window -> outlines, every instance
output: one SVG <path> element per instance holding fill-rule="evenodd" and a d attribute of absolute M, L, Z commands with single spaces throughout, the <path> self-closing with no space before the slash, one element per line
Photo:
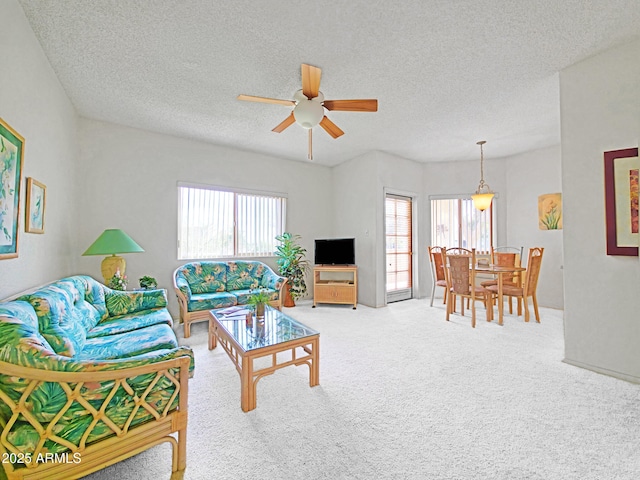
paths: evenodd
<path fill-rule="evenodd" d="M 473 205 L 471 198 L 445 198 L 431 199 L 431 245 L 444 246 L 448 248 L 455 247 L 461 247 L 470 249 L 475 248 L 478 253 L 489 253 L 493 242 L 493 202 L 490 208 L 483 212 L 476 209 Z"/>
<path fill-rule="evenodd" d="M 286 197 L 273 194 L 226 190 L 214 187 L 179 184 L 178 227 L 178 260 L 227 257 L 254 257 L 275 255 L 277 242 L 274 238 L 284 232 L 286 215 Z"/>

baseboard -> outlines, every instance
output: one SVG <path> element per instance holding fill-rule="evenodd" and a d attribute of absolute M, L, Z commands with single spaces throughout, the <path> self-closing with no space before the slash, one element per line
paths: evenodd
<path fill-rule="evenodd" d="M 595 366 L 581 362 L 572 360 L 565 357 L 562 361 L 570 365 L 581 368 L 612 377 L 632 383 L 636 384 L 640 384 L 640 377 L 635 376 L 626 374 L 612 370 Z"/>

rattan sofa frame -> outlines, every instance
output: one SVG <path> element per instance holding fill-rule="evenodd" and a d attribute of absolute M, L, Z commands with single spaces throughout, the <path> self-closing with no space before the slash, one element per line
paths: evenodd
<path fill-rule="evenodd" d="M 110 370 L 74 372 L 63 372 L 31 368 L 0 361 L 0 374 L 27 379 L 28 385 L 17 403 L 0 389 L 0 400 L 10 407 L 12 415 L 5 425 L 0 425 L 0 454 L 11 457 L 20 453 L 7 439 L 8 432 L 19 417 L 26 418 L 40 435 L 40 441 L 22 468 L 14 468 L 10 462 L 2 464 L 8 479 L 58 479 L 63 480 L 82 477 L 167 441 L 172 447 L 172 478 L 181 478 L 186 465 L 186 453 L 188 402 L 188 388 L 190 356 L 180 357 L 135 367 Z M 67 403 L 51 422 L 43 425 L 30 413 L 27 404 L 30 393 L 43 383 L 57 382 L 67 394 Z M 74 401 L 80 403 L 93 415 L 94 419 L 78 446 L 55 435 L 54 426 Z M 120 386 L 133 396 L 135 406 L 124 426 L 119 427 L 112 422 L 105 413 L 107 405 Z M 176 386 L 173 396 L 162 411 L 158 412 L 146 402 L 146 396 L 163 376 L 168 379 Z M 100 407 L 96 410 L 81 393 L 84 383 L 114 381 L 113 388 Z M 48 439 L 69 447 L 69 457 L 77 461 L 40 462 L 36 461 L 44 451 L 43 446 Z M 126 381 L 143 374 L 157 374 L 143 395 L 137 395 Z M 84 444 L 92 429 L 100 422 L 105 422 L 115 434 L 89 444 Z M 150 420 L 135 426 L 130 425 L 139 409 L 144 409 L 154 417 Z M 168 409 L 178 396 L 178 406 L 172 410 Z"/>

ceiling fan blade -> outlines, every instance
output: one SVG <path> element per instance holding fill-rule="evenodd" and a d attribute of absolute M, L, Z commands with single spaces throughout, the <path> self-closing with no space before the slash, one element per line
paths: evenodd
<path fill-rule="evenodd" d="M 314 98 L 318 96 L 321 78 L 321 69 L 317 67 L 306 64 L 302 64 L 301 67 L 303 93 L 306 97 L 310 99 Z"/>
<path fill-rule="evenodd" d="M 330 135 L 335 139 L 343 135 L 345 133 L 341 129 L 330 120 L 325 115 L 321 121 L 320 121 L 319 125 Z"/>
<path fill-rule="evenodd" d="M 295 122 L 295 119 L 292 112 L 287 118 L 274 128 L 272 130 L 273 132 L 280 133 L 288 127 Z"/>
<path fill-rule="evenodd" d="M 238 100 L 258 102 L 264 103 L 279 104 L 287 106 L 294 106 L 295 102 L 291 100 L 286 100 L 276 99 L 264 97 L 255 96 L 240 94 L 237 98 Z"/>
<path fill-rule="evenodd" d="M 352 100 L 325 100 L 323 104 L 328 110 L 341 111 L 377 112 L 378 103 L 377 99 L 356 99 Z"/>

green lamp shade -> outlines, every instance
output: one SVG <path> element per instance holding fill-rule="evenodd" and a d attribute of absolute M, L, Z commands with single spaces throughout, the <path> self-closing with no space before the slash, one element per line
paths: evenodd
<path fill-rule="evenodd" d="M 87 250 L 83 254 L 83 256 L 94 255 L 112 255 L 124 253 L 129 253 L 144 252 L 144 249 L 123 231 L 119 229 L 108 229 L 103 232 Z"/>

